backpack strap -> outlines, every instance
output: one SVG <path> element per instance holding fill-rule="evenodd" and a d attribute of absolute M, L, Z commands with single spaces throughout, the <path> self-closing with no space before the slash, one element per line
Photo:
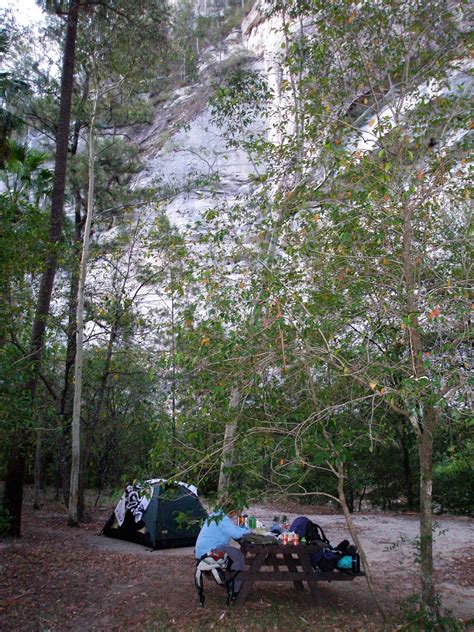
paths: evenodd
<path fill-rule="evenodd" d="M 235 574 L 231 579 L 226 581 L 224 575 L 224 571 L 230 567 L 231 561 L 227 554 L 222 551 L 214 550 L 205 554 L 196 562 L 195 579 L 195 583 L 198 593 L 201 607 L 204 607 L 205 598 L 204 594 L 203 573 L 210 572 L 218 585 L 224 585 L 228 586 L 229 581 L 233 581 Z"/>
<path fill-rule="evenodd" d="M 317 541 L 329 545 L 329 541 L 326 536 L 322 527 L 310 520 L 307 521 L 305 532 L 305 537 L 308 542 Z"/>
<path fill-rule="evenodd" d="M 321 540 L 326 543 L 329 544 L 329 541 L 326 536 L 322 527 L 319 525 L 315 523 L 314 523 L 317 529 L 320 531 L 321 535 Z"/>

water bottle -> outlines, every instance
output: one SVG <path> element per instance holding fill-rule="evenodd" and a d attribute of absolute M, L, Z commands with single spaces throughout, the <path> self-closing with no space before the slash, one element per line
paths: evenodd
<path fill-rule="evenodd" d="M 278 516 L 275 516 L 272 523 L 271 530 L 272 533 L 280 534 L 282 531 L 281 525 Z"/>
<path fill-rule="evenodd" d="M 353 573 L 357 573 L 360 572 L 360 558 L 358 554 L 353 554 L 352 559 L 352 571 Z"/>

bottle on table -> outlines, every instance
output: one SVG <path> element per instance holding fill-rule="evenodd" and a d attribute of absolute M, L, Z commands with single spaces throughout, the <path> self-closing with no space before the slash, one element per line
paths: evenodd
<path fill-rule="evenodd" d="M 280 534 L 282 532 L 282 528 L 279 517 L 275 516 L 273 519 L 271 528 L 271 532 L 276 534 Z"/>
<path fill-rule="evenodd" d="M 299 535 L 296 533 L 294 533 L 293 538 L 293 543 L 294 545 L 298 545 L 299 543 Z"/>

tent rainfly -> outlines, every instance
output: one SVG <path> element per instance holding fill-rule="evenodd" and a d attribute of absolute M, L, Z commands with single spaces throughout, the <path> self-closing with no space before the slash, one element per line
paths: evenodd
<path fill-rule="evenodd" d="M 143 485 L 127 486 L 121 499 L 102 530 L 103 534 L 110 537 L 127 540 L 157 549 L 190 546 L 195 544 L 201 523 L 207 515 L 198 498 L 196 487 L 182 482 L 169 482 L 164 479 L 154 479 L 146 481 Z"/>

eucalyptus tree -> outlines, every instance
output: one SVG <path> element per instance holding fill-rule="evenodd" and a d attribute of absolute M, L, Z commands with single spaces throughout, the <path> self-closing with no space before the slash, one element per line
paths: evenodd
<path fill-rule="evenodd" d="M 69 507 L 69 524 L 78 524 L 79 467 L 80 455 L 79 447 L 80 439 L 79 424 L 80 420 L 82 369 L 82 342 L 84 322 L 84 294 L 93 207 L 95 200 L 95 167 L 96 155 L 94 147 L 98 127 L 102 127 L 101 133 L 106 134 L 109 129 L 113 139 L 122 137 L 124 128 L 130 129 L 138 113 L 133 111 L 142 100 L 137 98 L 148 88 L 146 81 L 152 79 L 160 64 L 155 51 L 164 43 L 164 12 L 151 1 L 143 14 L 143 6 L 138 13 L 128 5 L 113 7 L 102 5 L 93 16 L 81 42 L 82 64 L 87 76 L 93 80 L 93 97 L 92 115 L 88 125 L 88 189 L 82 253 L 77 298 L 77 334 L 74 386 L 75 390 L 72 423 L 72 459 Z M 134 35 L 141 38 L 141 47 L 135 45 Z M 126 15 L 121 12 L 124 8 L 129 9 Z M 119 175 L 115 174 L 119 186 Z M 149 63 L 154 57 L 155 63 Z"/>
<path fill-rule="evenodd" d="M 73 91 L 74 65 L 76 50 L 76 39 L 79 22 L 86 30 L 90 24 L 102 23 L 106 31 L 103 39 L 104 47 L 98 54 L 121 68 L 124 73 L 127 67 L 136 78 L 140 70 L 136 62 L 140 57 L 143 69 L 150 58 L 150 51 L 163 40 L 164 5 L 151 2 L 145 7 L 146 11 L 137 11 L 135 5 L 125 1 L 82 3 L 71 0 L 71 2 L 52 2 L 46 6 L 58 15 L 65 17 L 67 22 L 62 67 L 61 97 L 57 124 L 55 128 L 56 165 L 52 197 L 50 237 L 50 245 L 38 295 L 36 314 L 33 323 L 31 341 L 27 364 L 32 368 L 29 386 L 33 410 L 37 381 L 37 370 L 40 365 L 47 319 L 58 261 L 59 244 L 61 240 L 66 172 L 66 162 L 69 144 L 71 103 Z M 3 501 L 12 515 L 12 533 L 20 534 L 21 507 L 27 435 L 12 448 Z M 131 24 L 135 26 L 135 34 L 140 33 L 140 37 L 148 37 L 149 45 L 137 47 L 131 39 L 118 40 Z M 122 126 L 127 125 L 127 119 L 122 119 Z M 151 68 L 149 62 L 145 68 Z"/>
<path fill-rule="evenodd" d="M 463 139 L 467 126 L 467 94 L 463 67 L 464 61 L 461 4 L 454 8 L 445 2 L 405 4 L 396 2 L 380 6 L 370 3 L 356 9 L 344 2 L 317 6 L 312 16 L 319 23 L 314 33 L 295 41 L 298 46 L 294 59 L 302 55 L 313 68 L 324 67 L 324 78 L 309 72 L 299 89 L 306 116 L 309 161 L 313 144 L 319 151 L 319 159 L 334 161 L 338 171 L 328 186 L 318 191 L 304 191 L 301 200 L 300 230 L 306 230 L 304 264 L 309 273 L 320 275 L 312 293 L 319 319 L 319 340 L 310 351 L 362 385 L 407 420 L 417 437 L 420 463 L 420 531 L 423 598 L 427 605 L 434 606 L 431 503 L 432 495 L 432 441 L 441 416 L 449 417 L 449 408 L 464 409 L 465 378 L 458 365 L 465 352 L 466 306 L 461 297 L 452 304 L 450 284 L 458 294 L 468 282 L 465 234 L 467 223 L 466 188 L 468 175 L 463 166 L 465 148 Z M 320 147 L 319 131 L 330 127 L 329 146 Z M 296 247 L 295 233 L 289 239 Z"/>
<path fill-rule="evenodd" d="M 273 131 L 279 144 L 254 142 L 254 151 L 263 150 L 268 158 L 267 183 L 285 173 L 287 188 L 273 195 L 267 227 L 254 215 L 258 231 L 271 231 L 278 257 L 269 262 L 253 253 L 260 266 L 262 284 L 278 296 L 282 321 L 293 328 L 294 357 L 308 368 L 307 389 L 316 388 L 315 402 L 320 398 L 315 378 L 325 365 L 365 392 L 378 411 L 388 409 L 411 428 L 417 438 L 420 466 L 420 516 L 422 595 L 427 606 L 434 607 L 431 500 L 433 435 L 442 422 L 467 411 L 465 363 L 467 326 L 468 245 L 465 238 L 468 213 L 466 138 L 468 127 L 464 4 L 440 1 L 367 3 L 358 5 L 342 0 L 330 3 L 283 2 L 270 6 L 268 14 L 281 20 L 283 49 L 281 95 L 285 109 Z M 350 453 L 335 450 L 331 462 L 344 495 L 344 464 Z M 238 109 L 238 99 L 228 100 L 230 117 Z M 320 413 L 308 417 L 303 426 L 314 427 Z M 371 415 L 361 430 L 369 432 Z M 253 249 L 241 244 L 249 257 Z"/>

